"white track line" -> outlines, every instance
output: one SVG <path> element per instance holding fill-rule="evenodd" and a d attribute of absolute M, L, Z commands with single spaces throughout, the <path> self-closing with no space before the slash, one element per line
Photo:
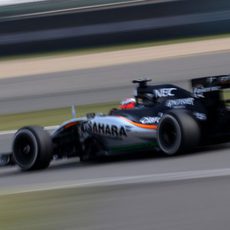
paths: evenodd
<path fill-rule="evenodd" d="M 46 0 L 1 0 L 0 2 L 0 6 L 1 6 L 16 5 L 24 3 L 28 3 L 37 2 L 48 1 Z"/>
<path fill-rule="evenodd" d="M 152 174 L 132 176 L 117 177 L 99 178 L 84 180 L 74 180 L 58 182 L 32 185 L 12 188 L 7 190 L 1 189 L 0 194 L 1 195 L 15 194 L 31 192 L 46 191 L 60 189 L 80 188 L 85 187 L 105 186 L 114 185 L 139 184 L 137 183 L 149 183 L 170 182 L 187 180 L 198 179 L 213 178 L 217 177 L 230 176 L 230 168 L 226 168 L 224 169 L 198 170 L 196 171 L 187 171 L 167 173 L 157 174 Z"/>

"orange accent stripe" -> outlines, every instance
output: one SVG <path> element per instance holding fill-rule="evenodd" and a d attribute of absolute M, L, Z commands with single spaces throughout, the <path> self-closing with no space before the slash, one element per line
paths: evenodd
<path fill-rule="evenodd" d="M 70 122 L 72 123 L 69 123 L 63 127 L 66 128 L 64 129 L 74 126 L 80 122 Z"/>
<path fill-rule="evenodd" d="M 158 126 L 153 124 L 153 125 L 142 124 L 140 123 L 134 122 L 126 118 L 121 116 L 121 118 L 134 125 L 135 126 L 146 129 L 157 129 Z"/>

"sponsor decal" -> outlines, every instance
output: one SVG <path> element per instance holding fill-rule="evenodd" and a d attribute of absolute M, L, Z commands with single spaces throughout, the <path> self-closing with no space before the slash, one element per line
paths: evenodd
<path fill-rule="evenodd" d="M 213 76 L 209 77 L 208 77 L 206 81 L 210 84 L 211 84 L 215 81 L 216 81 L 217 78 Z"/>
<path fill-rule="evenodd" d="M 174 107 L 182 107 L 186 105 L 194 105 L 194 98 L 184 98 L 180 99 L 169 100 L 166 102 L 166 106 L 171 108 Z"/>
<path fill-rule="evenodd" d="M 219 86 L 215 86 L 209 87 L 197 86 L 199 87 L 195 87 L 193 90 L 193 93 L 195 97 L 200 98 L 204 98 L 204 93 L 217 91 L 221 89 L 221 87 Z"/>
<path fill-rule="evenodd" d="M 153 94 L 154 93 L 156 97 L 165 97 L 174 96 L 176 95 L 172 92 L 178 89 L 174 88 L 160 88 L 162 89 L 157 89 L 153 90 Z"/>
<path fill-rule="evenodd" d="M 220 77 L 220 80 L 223 81 L 230 81 L 230 75 L 228 75 Z"/>
<path fill-rule="evenodd" d="M 223 84 L 230 84 L 230 76 L 228 75 L 226 76 L 224 76 L 220 77 L 220 83 Z"/>
<path fill-rule="evenodd" d="M 125 127 L 121 126 L 119 128 L 119 126 L 107 124 L 94 122 L 88 122 L 86 128 L 85 126 L 83 131 L 93 132 L 92 133 L 106 136 L 115 137 L 126 137 L 127 135 Z"/>
<path fill-rule="evenodd" d="M 206 114 L 197 112 L 195 112 L 193 113 L 196 118 L 200 120 L 207 120 L 207 118 Z"/>
<path fill-rule="evenodd" d="M 144 117 L 140 119 L 140 122 L 143 124 L 155 124 L 153 123 L 158 124 L 160 120 L 160 117 Z"/>
<path fill-rule="evenodd" d="M 212 84 L 216 82 L 219 83 L 219 82 L 222 83 L 230 82 L 230 75 L 225 75 L 221 76 L 218 76 L 214 77 L 216 76 L 210 77 L 207 78 L 207 82 L 210 84 Z"/>

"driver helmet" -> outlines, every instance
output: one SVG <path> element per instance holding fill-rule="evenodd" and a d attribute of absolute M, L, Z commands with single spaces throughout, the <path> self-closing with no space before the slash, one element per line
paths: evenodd
<path fill-rule="evenodd" d="M 135 98 L 128 98 L 122 101 L 121 102 L 119 108 L 124 110 L 127 109 L 131 109 L 135 107 L 136 106 L 136 102 Z"/>

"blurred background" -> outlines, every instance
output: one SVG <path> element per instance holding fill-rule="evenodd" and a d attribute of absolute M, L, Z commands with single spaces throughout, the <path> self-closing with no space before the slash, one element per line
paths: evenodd
<path fill-rule="evenodd" d="M 131 80 L 141 78 L 151 78 L 153 83 L 172 82 L 189 89 L 189 79 L 197 77 L 217 75 L 230 73 L 229 61 L 230 57 L 230 0 L 68 0 L 0 0 L 0 155 L 7 158 L 0 158 L 3 165 L 10 163 L 11 141 L 16 129 L 22 126 L 34 124 L 45 126 L 50 130 L 62 122 L 71 118 L 70 105 L 77 105 L 77 115 L 81 116 L 88 112 L 106 112 L 117 106 L 122 99 L 132 96 L 133 90 Z M 154 158 L 148 156 L 114 161 L 95 165 L 81 165 L 78 160 L 59 164 L 55 162 L 45 172 L 22 173 L 14 166 L 0 168 L 0 229 L 133 229 L 184 229 L 225 229 L 229 221 L 229 171 L 218 171 L 220 175 L 227 173 L 228 177 L 220 178 L 214 177 L 207 179 L 200 170 L 222 170 L 229 167 L 230 158 L 226 146 L 219 148 L 206 149 L 198 154 L 191 154 L 185 157 L 180 156 L 172 159 L 158 157 Z M 182 172 L 176 175 L 180 180 L 176 181 L 168 174 Z M 191 171 L 196 171 L 194 180 L 188 180 Z M 123 180 L 118 186 L 112 182 Z M 152 180 L 148 181 L 146 175 L 151 175 Z M 199 180 L 199 175 L 203 175 L 205 179 Z"/>
<path fill-rule="evenodd" d="M 138 0 L 71 0 L 61 1 L 57 0 L 29 1 L 1 1 L 0 6 L 0 55 L 5 55 L 22 53 L 43 52 L 58 50 L 106 45 L 154 40 L 166 40 L 184 37 L 211 35 L 229 32 L 229 15 L 230 3 L 226 0 L 219 1 L 213 0 L 208 1 L 202 0 Z"/>

